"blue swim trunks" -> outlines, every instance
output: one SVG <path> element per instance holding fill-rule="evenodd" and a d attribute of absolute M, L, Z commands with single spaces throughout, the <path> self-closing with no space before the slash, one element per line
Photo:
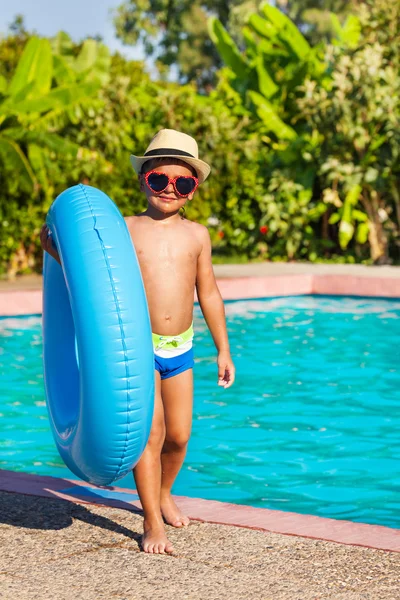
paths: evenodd
<path fill-rule="evenodd" d="M 193 348 L 184 353 L 177 356 L 166 358 L 155 355 L 155 369 L 161 374 L 161 380 L 163 380 L 174 376 L 194 367 L 194 359 Z"/>
<path fill-rule="evenodd" d="M 193 337 L 193 323 L 189 329 L 180 335 L 174 336 L 163 336 L 153 333 L 153 342 L 155 358 L 155 368 L 160 374 L 162 380 L 173 377 L 189 369 L 193 368 L 194 364 L 194 359 L 192 343 Z"/>

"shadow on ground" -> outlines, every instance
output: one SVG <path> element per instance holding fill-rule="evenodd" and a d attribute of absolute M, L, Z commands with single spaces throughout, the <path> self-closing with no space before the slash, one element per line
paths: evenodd
<path fill-rule="evenodd" d="M 92 513 L 85 506 L 64 500 L 37 497 L 5 492 L 0 492 L 0 523 L 17 527 L 23 527 L 31 529 L 52 530 L 60 530 L 71 526 L 75 518 L 91 525 L 120 534 L 135 541 L 140 545 L 141 536 L 106 517 Z M 129 505 L 129 510 L 137 514 L 141 514 L 140 510 Z"/>

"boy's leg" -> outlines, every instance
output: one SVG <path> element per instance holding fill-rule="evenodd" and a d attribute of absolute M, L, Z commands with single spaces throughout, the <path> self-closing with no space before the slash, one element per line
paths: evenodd
<path fill-rule="evenodd" d="M 177 375 L 163 380 L 161 385 L 166 434 L 161 456 L 162 471 L 161 486 L 161 511 L 166 522 L 176 527 L 180 527 L 189 524 L 189 519 L 180 512 L 171 495 L 171 488 L 182 465 L 186 454 L 187 446 L 191 431 L 193 398 L 193 370 L 189 369 Z"/>
<path fill-rule="evenodd" d="M 173 546 L 167 539 L 161 513 L 160 502 L 161 472 L 161 461 L 160 456 L 165 437 L 164 411 L 161 396 L 161 384 L 160 373 L 155 371 L 155 399 L 153 420 L 149 439 L 145 449 L 138 463 L 134 469 L 134 477 L 144 514 L 144 532 L 142 543 L 144 552 L 156 553 L 173 552 Z"/>

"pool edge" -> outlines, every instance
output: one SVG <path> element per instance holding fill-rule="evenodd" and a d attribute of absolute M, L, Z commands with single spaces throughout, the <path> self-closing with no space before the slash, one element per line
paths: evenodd
<path fill-rule="evenodd" d="M 320 540 L 342 544 L 400 553 L 400 530 L 394 529 L 379 525 L 373 525 L 280 511 L 188 497 L 182 496 L 175 496 L 180 509 L 184 511 L 192 520 L 251 529 L 267 533 L 274 533 Z M 114 500 L 110 498 L 99 497 L 99 501 L 85 498 L 85 491 L 89 488 L 95 492 L 98 488 L 82 481 L 58 478 L 4 470 L 0 470 L 0 491 L 58 499 L 75 503 L 102 505 L 134 511 L 140 510 L 140 503 L 134 497 L 135 490 L 104 485 L 105 490 L 131 495 L 133 499 L 129 501 Z M 84 488 L 82 495 L 65 493 L 71 486 Z"/>
<path fill-rule="evenodd" d="M 375 276 L 340 274 L 290 274 L 259 276 L 217 278 L 217 283 L 224 300 L 252 299 L 288 296 L 309 295 L 333 295 L 363 297 L 400 298 L 400 277 Z M 24 290 L 12 289 L 0 290 L 0 316 L 22 316 L 42 313 L 42 289 L 28 289 Z"/>

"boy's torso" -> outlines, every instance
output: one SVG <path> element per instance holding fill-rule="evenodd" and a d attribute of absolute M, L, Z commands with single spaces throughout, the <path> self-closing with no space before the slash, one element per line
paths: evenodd
<path fill-rule="evenodd" d="M 145 216 L 134 216 L 126 219 L 141 269 L 148 302 L 152 328 L 153 332 L 163 335 L 177 335 L 189 328 L 193 318 L 193 311 L 194 291 L 196 280 L 198 257 L 202 249 L 202 245 L 198 235 L 198 224 L 183 219 L 173 222 L 156 222 Z"/>

